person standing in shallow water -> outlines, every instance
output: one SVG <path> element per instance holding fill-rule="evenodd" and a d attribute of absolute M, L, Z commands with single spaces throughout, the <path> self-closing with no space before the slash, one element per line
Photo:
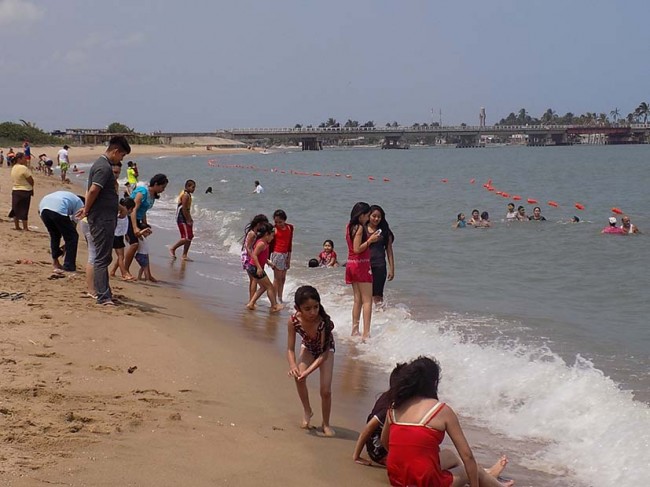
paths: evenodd
<path fill-rule="evenodd" d="M 182 259 L 186 261 L 191 261 L 188 254 L 191 243 L 194 237 L 193 230 L 193 220 L 191 213 L 192 195 L 196 188 L 196 183 L 192 180 L 186 180 L 183 192 L 179 195 L 178 200 L 176 216 L 177 225 L 181 236 L 180 240 L 170 248 L 170 252 L 172 259 L 176 259 L 175 251 L 181 246 L 183 246 L 183 252 Z"/>
<path fill-rule="evenodd" d="M 372 312 L 372 273 L 370 261 L 370 245 L 378 241 L 380 236 L 377 232 L 369 237 L 365 227 L 370 218 L 371 206 L 364 202 L 357 202 L 351 210 L 350 220 L 346 228 L 346 240 L 348 247 L 348 258 L 345 273 L 346 284 L 352 284 L 354 296 L 354 302 L 352 310 L 352 336 L 358 336 L 361 314 L 363 309 L 363 328 L 362 339 L 370 338 L 370 332 Z"/>
<path fill-rule="evenodd" d="M 372 205 L 367 230 L 369 235 L 379 234 L 379 236 L 376 242 L 370 244 L 370 258 L 373 282 L 372 291 L 373 302 L 377 305 L 383 305 L 384 288 L 386 280 L 392 281 L 394 277 L 395 269 L 393 250 L 394 235 L 389 226 L 383 208 L 377 205 Z"/>

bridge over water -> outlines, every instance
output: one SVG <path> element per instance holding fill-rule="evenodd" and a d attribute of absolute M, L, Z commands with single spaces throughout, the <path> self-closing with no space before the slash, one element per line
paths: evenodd
<path fill-rule="evenodd" d="M 162 143 L 171 141 L 174 137 L 187 136 L 201 137 L 212 136 L 241 140 L 249 140 L 272 139 L 286 141 L 300 141 L 304 150 L 318 150 L 322 148 L 322 141 L 327 139 L 368 137 L 383 138 L 383 148 L 402 148 L 402 138 L 408 135 L 449 139 L 453 138 L 459 141 L 457 145 L 461 147 L 478 147 L 482 136 L 510 137 L 514 135 L 525 136 L 527 145 L 533 146 L 554 145 L 568 145 L 574 143 L 582 135 L 600 135 L 604 144 L 644 143 L 650 135 L 650 124 L 621 124 L 608 126 L 563 125 L 507 125 L 477 126 L 357 127 L 314 127 L 292 128 L 236 128 L 207 133 L 180 134 L 176 133 L 155 133 L 151 135 L 161 138 Z"/>

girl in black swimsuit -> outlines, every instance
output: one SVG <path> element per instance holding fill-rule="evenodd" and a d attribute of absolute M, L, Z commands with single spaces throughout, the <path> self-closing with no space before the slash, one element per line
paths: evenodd
<path fill-rule="evenodd" d="M 320 296 L 317 290 L 311 286 L 302 286 L 295 292 L 295 305 L 296 313 L 289 318 L 288 325 L 288 337 L 287 356 L 290 367 L 288 375 L 294 378 L 304 412 L 302 427 L 306 429 L 310 429 L 310 421 L 313 413 L 309 400 L 306 378 L 318 368 L 320 372 L 320 391 L 322 407 L 322 431 L 325 436 L 334 436 L 336 432 L 330 427 L 331 399 L 331 390 L 335 345 L 332 333 L 334 326 L 329 316 L 320 303 Z M 298 361 L 295 352 L 296 334 L 301 335 L 302 341 Z"/>

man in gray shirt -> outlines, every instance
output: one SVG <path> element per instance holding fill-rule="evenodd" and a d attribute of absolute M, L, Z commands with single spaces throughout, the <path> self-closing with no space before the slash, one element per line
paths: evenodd
<path fill-rule="evenodd" d="M 106 152 L 95 161 L 89 172 L 85 206 L 78 214 L 79 218 L 87 217 L 91 235 L 96 249 L 96 256 L 94 264 L 94 284 L 98 304 L 107 305 L 114 305 L 109 282 L 108 268 L 112 259 L 112 249 L 117 218 L 119 199 L 116 184 L 116 177 L 113 172 L 113 166 L 121 166 L 121 161 L 131 150 L 129 143 L 124 136 L 115 136 L 110 139 Z"/>

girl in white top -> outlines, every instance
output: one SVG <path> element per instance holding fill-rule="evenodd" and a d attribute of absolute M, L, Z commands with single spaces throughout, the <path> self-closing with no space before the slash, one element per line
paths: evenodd
<path fill-rule="evenodd" d="M 115 277 L 118 267 L 124 281 L 134 281 L 135 277 L 129 272 L 125 265 L 125 246 L 124 237 L 128 231 L 128 224 L 129 216 L 132 212 L 135 206 L 135 201 L 131 198 L 122 198 L 120 201 L 117 223 L 114 234 L 114 238 L 113 249 L 115 250 L 116 258 L 110 269 L 110 276 Z"/>

